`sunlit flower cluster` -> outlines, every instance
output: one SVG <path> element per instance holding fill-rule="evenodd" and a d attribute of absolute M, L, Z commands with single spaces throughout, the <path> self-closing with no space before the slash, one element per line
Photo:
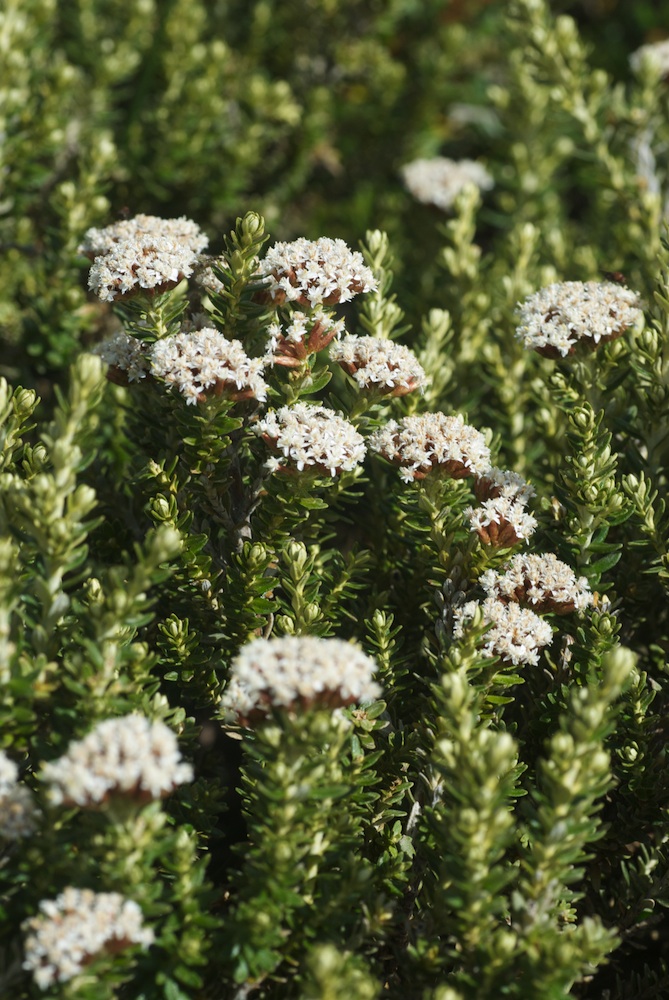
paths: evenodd
<path fill-rule="evenodd" d="M 343 240 L 324 237 L 314 241 L 301 238 L 289 243 L 279 242 L 269 249 L 259 266 L 259 276 L 265 279 L 264 283 L 268 294 L 275 305 L 286 301 L 298 303 L 304 306 L 331 305 L 349 300 L 357 294 L 376 289 L 376 283 L 371 269 L 365 264 L 361 253 L 350 249 Z"/>
<path fill-rule="evenodd" d="M 38 811 L 30 790 L 18 780 L 18 767 L 4 752 L 0 750 L 0 840 L 16 840 L 29 836 L 36 830 Z"/>
<path fill-rule="evenodd" d="M 216 275 L 214 271 L 214 264 L 226 265 L 224 260 L 205 255 L 206 256 L 200 256 L 199 263 L 194 275 L 195 282 L 201 286 L 205 291 L 217 294 L 221 293 L 224 288 L 224 284 Z"/>
<path fill-rule="evenodd" d="M 183 278 L 191 275 L 197 255 L 188 247 L 161 236 L 143 235 L 116 243 L 106 252 L 96 257 L 89 271 L 88 286 L 102 301 L 113 301 L 119 297 L 141 289 L 163 291 L 175 286 Z"/>
<path fill-rule="evenodd" d="M 109 367 L 108 377 L 110 381 L 126 384 L 139 381 L 145 378 L 149 370 L 149 365 L 146 355 L 146 345 L 135 338 L 119 330 L 95 346 L 92 352 L 100 357 Z"/>
<path fill-rule="evenodd" d="M 293 312 L 289 323 L 284 327 L 278 322 L 273 322 L 268 328 L 269 337 L 266 354 L 271 363 L 287 367 L 298 367 L 308 356 L 325 348 L 334 339 L 340 337 L 344 329 L 344 320 L 336 320 L 321 308 L 317 308 L 306 313 L 297 311 Z"/>
<path fill-rule="evenodd" d="M 331 476 L 343 471 L 351 471 L 364 460 L 365 446 L 363 438 L 348 421 L 334 412 L 319 405 L 299 403 L 269 413 L 253 428 L 280 457 L 271 458 L 267 466 L 275 471 L 290 468 L 300 471 L 311 468 Z"/>
<path fill-rule="evenodd" d="M 472 530 L 476 531 L 484 544 L 500 547 L 512 546 L 521 541 L 527 541 L 537 528 L 537 519 L 527 511 L 524 503 L 505 496 L 499 496 L 485 501 L 478 507 L 468 507 L 464 512 Z"/>
<path fill-rule="evenodd" d="M 645 64 L 651 64 L 662 78 L 669 77 L 669 39 L 664 39 L 660 41 L 643 45 L 632 53 L 629 58 L 630 66 L 634 72 L 639 73 Z"/>
<path fill-rule="evenodd" d="M 369 437 L 369 447 L 400 467 L 400 475 L 407 482 L 423 478 L 434 469 L 449 477 L 460 478 L 474 475 L 481 476 L 490 469 L 490 452 L 483 435 L 473 427 L 465 423 L 461 415 L 450 416 L 437 412 L 404 417 L 400 422 L 392 420 Z"/>
<path fill-rule="evenodd" d="M 592 604 L 592 595 L 585 577 L 577 578 L 573 570 L 551 553 L 541 554 L 515 555 L 503 572 L 488 570 L 482 574 L 479 581 L 488 596 L 504 602 L 516 602 L 530 605 L 538 612 L 550 612 L 562 614 L 583 610 Z"/>
<path fill-rule="evenodd" d="M 526 504 L 537 494 L 532 485 L 516 472 L 495 467 L 491 467 L 486 473 L 475 480 L 473 488 L 478 501 L 483 501 L 503 497 L 513 501 L 518 501 Z"/>
<path fill-rule="evenodd" d="M 476 478 L 473 487 L 475 495 L 480 502 L 480 507 L 468 507 L 464 513 L 472 530 L 476 531 L 484 544 L 499 547 L 508 547 L 529 539 L 537 527 L 536 518 L 526 510 L 527 504 L 535 494 L 534 488 L 515 472 L 493 467 L 483 475 Z"/>
<path fill-rule="evenodd" d="M 353 378 L 361 390 L 392 396 L 400 396 L 424 387 L 427 382 L 427 376 L 415 355 L 409 348 L 389 340 L 367 336 L 348 335 L 331 347 L 330 358 Z"/>
<path fill-rule="evenodd" d="M 134 241 L 142 237 L 161 238 L 183 247 L 196 255 L 207 247 L 209 240 L 196 223 L 184 217 L 169 219 L 143 214 L 139 214 L 131 219 L 122 220 L 102 228 L 93 227 L 87 230 L 77 252 L 93 257 L 106 253 L 119 243 L 126 241 Z"/>
<path fill-rule="evenodd" d="M 474 601 L 468 602 L 454 611 L 454 638 L 461 638 L 470 624 L 479 607 L 482 612 L 483 624 L 491 625 L 483 637 L 481 651 L 485 656 L 492 657 L 496 656 L 515 665 L 526 664 L 537 664 L 541 650 L 552 642 L 552 630 L 549 624 L 535 613 L 514 603 L 508 604 L 490 596 L 481 603 Z"/>
<path fill-rule="evenodd" d="M 643 317 L 637 293 L 613 282 L 587 282 L 570 281 L 549 285 L 531 296 L 518 307 L 520 321 L 516 334 L 526 348 L 531 348 L 548 358 L 572 355 L 580 342 L 591 350 L 601 343 L 616 339 Z"/>
<path fill-rule="evenodd" d="M 122 796 L 140 803 L 164 797 L 181 784 L 192 780 L 193 773 L 191 765 L 182 761 L 175 734 L 162 721 L 152 721 L 138 714 L 132 714 L 124 717 L 109 719 L 100 723 L 83 739 L 70 744 L 65 755 L 42 766 L 42 779 L 50 785 L 49 796 L 53 804 L 94 808 L 102 806 L 112 797 Z"/>
<path fill-rule="evenodd" d="M 331 708 L 372 701 L 381 696 L 381 688 L 373 679 L 377 664 L 357 646 L 339 639 L 325 639 L 307 636 L 287 636 L 268 640 L 256 639 L 244 646 L 232 664 L 230 681 L 220 705 L 227 720 L 245 725 L 254 724 L 268 714 L 273 707 L 282 709 Z"/>
<path fill-rule="evenodd" d="M 417 159 L 405 165 L 401 172 L 406 188 L 421 203 L 432 204 L 443 210 L 449 210 L 465 186 L 471 183 L 482 190 L 490 190 L 494 185 L 493 179 L 483 165 L 475 161 L 465 159 L 457 161 L 442 157 Z"/>
<path fill-rule="evenodd" d="M 15 784 L 18 779 L 18 768 L 15 762 L 11 760 L 4 751 L 0 750 L 0 791 L 3 791 Z"/>
<path fill-rule="evenodd" d="M 203 401 L 209 396 L 224 396 L 234 400 L 253 398 L 261 401 L 266 399 L 267 386 L 262 376 L 264 364 L 261 359 L 252 359 L 248 357 L 239 341 L 225 339 L 223 334 L 210 326 L 196 331 L 177 334 L 155 342 L 150 349 L 151 370 L 153 375 L 161 378 L 180 392 L 191 405 Z"/>
<path fill-rule="evenodd" d="M 101 893 L 68 887 L 55 900 L 43 900 L 39 905 L 39 913 L 22 924 L 26 935 L 24 969 L 31 972 L 38 987 L 47 989 L 55 984 L 67 982 L 80 973 L 100 953 L 114 954 L 136 944 L 145 948 L 154 942 L 153 930 L 143 926 L 142 912 L 137 903 L 115 892 Z"/>

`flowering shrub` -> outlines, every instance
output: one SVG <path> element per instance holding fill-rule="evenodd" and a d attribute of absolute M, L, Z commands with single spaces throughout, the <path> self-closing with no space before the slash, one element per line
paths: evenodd
<path fill-rule="evenodd" d="M 324 4 L 304 26 L 281 4 L 228 5 L 235 46 L 208 34 L 210 4 L 172 5 L 153 43 L 154 4 L 140 4 L 119 33 L 114 10 L 81 0 L 75 25 L 63 10 L 55 70 L 37 49 L 29 69 L 18 47 L 13 72 L 26 83 L 62 73 L 61 99 L 74 86 L 68 54 L 84 34 L 91 45 L 75 81 L 96 80 L 74 138 L 80 194 L 53 196 L 64 238 L 7 283 L 15 322 L 26 322 L 29 281 L 62 363 L 70 351 L 53 331 L 64 314 L 87 342 L 63 383 L 41 403 L 34 388 L 0 385 L 0 996 L 89 1000 L 222 1000 L 312 998 L 639 998 L 664 995 L 669 972 L 661 941 L 669 895 L 667 743 L 669 527 L 664 497 L 669 472 L 669 246 L 662 241 L 667 191 L 659 158 L 669 138 L 664 47 L 640 51 L 619 83 L 591 65 L 576 25 L 539 0 L 477 6 L 470 56 L 487 94 L 433 114 L 426 97 L 449 93 L 427 29 L 454 43 L 453 4 L 395 5 L 365 20 L 357 3 Z M 356 87 L 393 107 L 415 60 L 435 77 L 392 164 L 380 156 L 369 178 L 351 173 L 340 227 L 293 141 L 337 175 L 352 129 L 378 151 L 394 143 L 369 111 L 355 118 Z M 123 170 L 93 120 L 104 93 L 125 94 L 127 171 L 136 171 L 141 213 L 104 225 L 101 177 L 123 190 Z M 8 39 L 51 18 L 49 1 L 0 14 Z M 244 208 L 246 170 L 278 238 L 257 211 L 244 212 L 228 232 L 221 221 L 236 196 Z M 22 188 L 10 226 L 38 240 L 33 194 Z M 368 212 L 392 231 L 369 228 L 358 248 L 338 233 Z M 167 80 L 155 108 L 144 98 L 156 59 Z M 223 184 L 216 135 L 232 158 Z M 169 187 L 178 208 L 153 216 Z M 276 18 L 270 53 L 264 47 L 267 12 Z M 411 57 L 401 51 L 413 25 L 418 36 Z M 187 133 L 193 145 L 188 161 L 175 153 Z M 219 130 L 222 111 L 241 148 Z M 273 202 L 262 177 L 279 177 Z M 290 55 L 276 42 L 293 31 Z M 24 149 L 13 132 L 8 155 Z M 90 141 L 90 166 L 77 142 Z"/>

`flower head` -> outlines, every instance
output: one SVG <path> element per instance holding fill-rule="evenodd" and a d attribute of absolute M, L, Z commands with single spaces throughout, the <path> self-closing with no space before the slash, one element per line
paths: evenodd
<path fill-rule="evenodd" d="M 117 244 L 128 240 L 135 241 L 140 237 L 157 237 L 168 240 L 189 250 L 194 254 L 198 254 L 207 247 L 209 240 L 196 223 L 184 217 L 173 219 L 164 219 L 150 215 L 140 214 L 131 219 L 119 221 L 103 228 L 89 228 L 77 251 L 93 258 L 109 251 Z"/>
<path fill-rule="evenodd" d="M 473 184 L 481 190 L 490 190 L 494 185 L 493 179 L 486 169 L 478 162 L 466 159 L 457 161 L 442 157 L 417 159 L 405 165 L 401 171 L 405 186 L 412 195 L 421 203 L 432 204 L 443 210 L 449 210 L 453 205 L 457 197 L 467 184 Z"/>
<path fill-rule="evenodd" d="M 63 983 L 75 977 L 100 953 L 114 954 L 133 945 L 148 947 L 154 940 L 153 930 L 143 926 L 142 913 L 138 904 L 115 892 L 101 893 L 68 887 L 54 900 L 43 900 L 39 905 L 40 913 L 22 923 L 26 935 L 24 968 L 32 973 L 38 987 L 46 989 L 57 983 Z"/>
<path fill-rule="evenodd" d="M 181 279 L 191 275 L 196 256 L 192 249 L 160 236 L 147 235 L 128 239 L 114 244 L 110 250 L 96 257 L 89 272 L 88 287 L 103 301 L 112 301 L 121 296 L 130 294 L 140 289 L 164 291 L 177 285 Z"/>
<path fill-rule="evenodd" d="M 475 601 L 468 602 L 454 611 L 454 638 L 461 638 L 479 607 L 482 611 L 483 623 L 491 625 L 483 637 L 484 645 L 482 651 L 485 656 L 492 657 L 496 656 L 515 665 L 538 663 L 540 651 L 552 641 L 552 630 L 549 624 L 532 611 L 520 607 L 516 604 L 506 604 L 490 596 L 481 604 Z"/>
<path fill-rule="evenodd" d="M 70 744 L 64 756 L 42 766 L 42 777 L 50 786 L 49 795 L 54 804 L 92 808 L 103 806 L 111 797 L 122 797 L 143 803 L 169 795 L 178 785 L 192 780 L 193 773 L 191 765 L 182 761 L 175 734 L 163 723 L 150 720 L 138 714 L 132 714 L 124 717 L 109 719 L 100 723 L 83 739 Z"/>
<path fill-rule="evenodd" d="M 277 469 L 295 468 L 300 472 L 309 467 L 333 477 L 341 471 L 351 471 L 364 460 L 365 446 L 363 438 L 348 421 L 334 412 L 319 405 L 297 403 L 268 413 L 254 428 L 275 451 L 280 453 L 285 461 L 277 459 L 271 463 Z"/>
<path fill-rule="evenodd" d="M 158 376 L 177 388 L 189 404 L 204 401 L 207 397 L 224 395 L 233 400 L 252 398 L 262 401 L 266 399 L 267 387 L 262 375 L 263 363 L 262 359 L 252 359 L 247 356 L 240 342 L 227 340 L 222 333 L 211 327 L 207 327 L 191 332 L 183 332 L 155 342 L 150 349 L 151 370 L 153 375 Z"/>
<path fill-rule="evenodd" d="M 300 636 L 287 636 L 268 640 L 256 639 L 244 646 L 232 664 L 230 682 L 220 703 L 227 720 L 245 725 L 254 724 L 268 715 L 273 707 L 291 711 L 304 710 L 310 707 L 333 708 L 376 700 L 381 694 L 381 688 L 372 678 L 377 668 L 375 662 L 358 647 L 342 640 Z"/>
<path fill-rule="evenodd" d="M 194 277 L 196 283 L 198 284 L 207 292 L 215 294 L 220 294 L 224 288 L 224 283 L 215 275 L 213 264 L 218 262 L 216 258 L 206 256 L 199 259 L 199 265 L 195 272 Z M 220 263 L 225 264 L 222 260 Z"/>
<path fill-rule="evenodd" d="M 291 243 L 280 242 L 271 247 L 259 266 L 259 275 L 265 279 L 268 294 L 274 304 L 280 304 L 286 300 L 310 307 L 348 301 L 357 294 L 373 290 L 377 287 L 372 271 L 365 264 L 361 253 L 351 250 L 343 240 L 323 237 L 315 241 L 300 238 Z"/>
<path fill-rule="evenodd" d="M 615 339 L 639 321 L 642 315 L 637 293 L 612 282 L 584 282 L 571 281 L 552 284 L 532 295 L 519 306 L 520 325 L 515 332 L 526 348 L 531 348 L 546 357 L 555 358 L 573 354 L 579 342 L 592 350 L 599 344 Z"/>
<path fill-rule="evenodd" d="M 290 323 L 284 328 L 277 321 L 270 324 L 268 331 L 270 338 L 267 348 L 267 356 L 270 363 L 288 367 L 299 367 L 308 356 L 322 350 L 344 331 L 344 320 L 335 321 L 329 314 L 319 307 L 307 313 L 296 311 L 292 314 Z"/>
<path fill-rule="evenodd" d="M 16 840 L 29 836 L 36 830 L 38 810 L 29 788 L 18 781 L 18 767 L 4 752 L 0 750 L 0 840 Z"/>
<path fill-rule="evenodd" d="M 652 65 L 662 79 L 669 77 L 669 39 L 664 39 L 660 41 L 643 45 L 632 53 L 629 57 L 630 68 L 636 73 L 640 72 L 644 64 Z"/>
<path fill-rule="evenodd" d="M 399 422 L 393 420 L 370 436 L 369 447 L 401 467 L 402 478 L 409 482 L 415 479 L 423 479 L 433 468 L 452 478 L 462 478 L 473 475 L 481 476 L 490 469 L 490 452 L 481 433 L 473 427 L 465 423 L 461 415 L 451 416 L 438 412 L 405 417 Z"/>
<path fill-rule="evenodd" d="M 469 507 L 464 512 L 472 530 L 476 531 L 484 544 L 500 547 L 510 547 L 521 541 L 527 541 L 537 528 L 537 520 L 525 510 L 525 503 L 503 496 L 484 501 L 479 508 Z"/>
<path fill-rule="evenodd" d="M 375 391 L 380 394 L 391 396 L 401 396 L 423 387 L 427 382 L 426 373 L 411 350 L 390 340 L 366 336 L 347 335 L 330 349 L 330 358 L 352 377 L 363 391 Z"/>
<path fill-rule="evenodd" d="M 100 357 L 109 367 L 107 376 L 110 381 L 123 385 L 142 380 L 148 375 L 149 365 L 146 355 L 146 345 L 122 331 L 118 331 L 102 341 L 93 348 L 92 352 Z"/>
<path fill-rule="evenodd" d="M 575 610 L 581 611 L 592 604 L 592 595 L 585 577 L 576 578 L 574 571 L 552 553 L 523 555 L 519 554 L 513 557 L 504 572 L 489 570 L 483 573 L 479 581 L 487 595 L 505 603 L 513 602 L 530 604 L 537 612 L 552 612 L 558 614 L 567 614 Z"/>
<path fill-rule="evenodd" d="M 484 475 L 476 478 L 473 488 L 477 499 L 483 501 L 503 497 L 525 504 L 536 495 L 533 487 L 521 476 L 513 471 L 505 470 L 492 466 Z"/>
<path fill-rule="evenodd" d="M 0 750 L 0 793 L 10 789 L 15 784 L 18 779 L 18 767 L 15 762 L 11 760 L 4 751 Z"/>

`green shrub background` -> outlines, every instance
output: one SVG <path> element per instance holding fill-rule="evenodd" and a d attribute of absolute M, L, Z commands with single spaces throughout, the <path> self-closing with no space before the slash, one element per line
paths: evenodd
<path fill-rule="evenodd" d="M 2 422 L 0 473 L 0 740 L 45 809 L 40 833 L 0 853 L 0 996 L 100 998 L 422 998 L 651 998 L 669 993 L 666 939 L 669 889 L 667 752 L 669 524 L 665 502 L 669 456 L 669 250 L 665 246 L 669 88 L 651 74 L 632 77 L 628 54 L 668 31 L 669 3 L 417 0 L 108 1 L 6 0 L 0 15 L 0 415 Z M 204 488 L 210 465 L 222 497 L 228 480 L 228 415 L 105 384 L 103 367 L 87 353 L 119 320 L 86 290 L 87 263 L 76 251 L 87 228 L 141 212 L 196 219 L 222 257 L 227 291 L 216 304 L 220 325 L 252 344 L 267 323 L 248 286 L 265 229 L 273 240 L 333 236 L 364 247 L 381 289 L 341 310 L 351 332 L 399 337 L 417 352 L 433 380 L 423 397 L 371 410 L 367 427 L 415 408 L 459 412 L 488 435 L 497 465 L 523 473 L 537 488 L 535 550 L 556 552 L 598 592 L 595 609 L 557 621 L 552 650 L 520 677 L 480 656 L 480 630 L 453 642 L 447 617 L 455 594 L 473 594 L 480 571 L 510 555 L 477 547 L 461 520 L 471 496 L 460 484 L 436 496 L 373 464 L 362 479 L 312 498 L 278 487 L 252 523 L 251 538 L 237 547 Z M 273 624 L 275 631 L 355 638 L 379 663 L 385 701 L 355 717 L 353 740 L 325 752 L 322 712 L 234 741 L 223 733 L 217 704 L 240 645 Z M 37 772 L 98 721 L 134 710 L 169 722 L 197 771 L 195 783 L 121 823 L 99 814 L 48 808 Z M 20 922 L 69 884 L 129 892 L 157 932 L 150 952 L 99 959 L 89 980 L 44 993 L 23 973 Z M 516 303 L 553 280 L 599 280 L 603 271 L 620 271 L 643 299 L 647 325 L 577 361 L 550 362 L 523 349 L 514 337 Z M 450 215 L 413 201 L 398 172 L 409 159 L 437 155 L 483 160 L 496 180 L 491 193 L 465 192 Z M 319 875 L 308 875 L 304 845 L 331 828 L 331 853 Z M 317 398 L 349 413 L 356 400 L 337 374 Z M 293 778 L 307 790 L 285 824 Z M 245 439 L 250 469 L 265 456 Z M 176 317 L 196 299 L 172 302 Z"/>

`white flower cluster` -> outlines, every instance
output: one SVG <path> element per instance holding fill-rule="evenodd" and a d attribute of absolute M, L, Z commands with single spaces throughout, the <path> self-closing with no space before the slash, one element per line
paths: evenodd
<path fill-rule="evenodd" d="M 377 286 L 372 271 L 365 264 L 361 253 L 351 250 L 343 240 L 324 237 L 314 241 L 301 238 L 289 243 L 279 242 L 269 249 L 265 257 L 260 263 L 258 275 L 265 279 L 268 293 L 275 304 L 287 301 L 299 303 L 304 306 L 331 305 L 349 300 L 359 293 L 375 290 Z"/>
<path fill-rule="evenodd" d="M 219 294 L 224 288 L 224 283 L 215 275 L 212 264 L 203 267 L 199 267 L 195 274 L 195 281 L 208 292 Z M 207 257 L 204 259 L 215 261 L 215 258 Z M 200 258 L 200 264 L 202 264 L 203 258 Z"/>
<path fill-rule="evenodd" d="M 116 243 L 106 252 L 96 257 L 89 272 L 88 287 L 103 301 L 113 301 L 118 297 L 132 292 L 138 288 L 163 290 L 176 285 L 182 278 L 190 276 L 197 255 L 188 247 L 161 236 L 142 235 Z"/>
<path fill-rule="evenodd" d="M 292 313 L 290 323 L 284 327 L 278 322 L 272 322 L 268 328 L 269 339 L 266 350 L 267 357 L 272 362 L 287 364 L 287 359 L 294 358 L 298 363 L 311 354 L 323 349 L 334 339 L 340 337 L 344 329 L 344 320 L 336 320 L 321 308 L 317 308 L 307 313 L 296 311 Z"/>
<path fill-rule="evenodd" d="M 124 717 L 109 719 L 100 723 L 83 739 L 70 744 L 65 755 L 42 766 L 42 777 L 50 786 L 49 797 L 56 804 L 94 808 L 104 805 L 111 797 L 122 796 L 143 802 L 164 797 L 181 784 L 193 780 L 192 766 L 182 761 L 175 734 L 162 721 L 152 721 L 138 714 L 132 714 Z"/>
<path fill-rule="evenodd" d="M 664 78 L 669 76 L 669 39 L 664 39 L 658 42 L 643 45 L 632 53 L 629 58 L 630 67 L 635 73 L 639 73 L 645 63 L 653 65 L 660 77 Z"/>
<path fill-rule="evenodd" d="M 468 184 L 473 184 L 481 190 L 490 190 L 494 185 L 493 178 L 480 163 L 468 159 L 457 161 L 442 157 L 416 159 L 402 167 L 401 173 L 407 190 L 421 203 L 432 204 L 443 210 L 449 210 L 464 187 Z"/>
<path fill-rule="evenodd" d="M 469 602 L 454 611 L 454 638 L 461 638 L 479 607 L 482 611 L 484 624 L 491 625 L 483 637 L 482 653 L 490 658 L 496 656 L 515 665 L 526 664 L 537 664 L 540 651 L 552 641 L 552 630 L 549 624 L 532 611 L 521 607 L 516 603 L 507 604 L 490 596 L 481 603 L 474 601 Z"/>
<path fill-rule="evenodd" d="M 474 485 L 474 491 L 477 498 L 481 501 L 502 497 L 526 504 L 537 494 L 534 488 L 518 473 L 492 466 L 484 475 L 477 478 Z"/>
<path fill-rule="evenodd" d="M 488 596 L 504 602 L 529 603 L 536 611 L 563 614 L 583 610 L 592 604 L 592 595 L 585 577 L 576 578 L 574 571 L 552 553 L 545 554 L 515 555 L 503 572 L 488 570 L 482 574 L 479 581 Z"/>
<path fill-rule="evenodd" d="M 123 380 L 129 382 L 137 382 L 146 377 L 149 367 L 145 352 L 146 345 L 122 331 L 117 331 L 94 347 L 92 352 L 100 357 L 112 370 L 110 377 L 115 372 L 119 373 Z"/>
<path fill-rule="evenodd" d="M 437 412 L 404 417 L 400 422 L 392 420 L 382 428 L 374 432 L 369 439 L 369 447 L 400 467 L 400 476 L 407 482 L 425 477 L 433 468 L 453 478 L 462 478 L 472 475 L 483 476 L 490 468 L 490 452 L 483 435 L 473 427 L 464 423 L 462 415 L 450 416 Z"/>
<path fill-rule="evenodd" d="M 425 386 L 427 382 L 427 376 L 415 355 L 409 348 L 389 340 L 367 336 L 348 335 L 330 349 L 330 358 L 344 369 L 356 382 L 362 391 L 374 390 L 383 395 L 400 396 Z"/>
<path fill-rule="evenodd" d="M 184 217 L 173 219 L 163 219 L 152 215 L 139 214 L 131 219 L 122 220 L 103 228 L 89 228 L 78 248 L 78 252 L 93 257 L 106 253 L 119 243 L 130 240 L 135 241 L 140 237 L 157 237 L 168 240 L 189 250 L 194 254 L 198 254 L 207 247 L 209 240 L 196 223 Z"/>
<path fill-rule="evenodd" d="M 114 953 L 135 944 L 145 948 L 154 942 L 153 930 L 143 926 L 142 913 L 137 903 L 117 893 L 100 893 L 68 887 L 54 900 L 43 900 L 39 905 L 40 913 L 22 923 L 26 933 L 24 969 L 31 971 L 38 988 L 47 989 L 57 983 L 67 982 L 80 973 L 95 956 L 105 952 Z"/>
<path fill-rule="evenodd" d="M 550 358 L 572 354 L 579 342 L 591 348 L 618 337 L 642 318 L 639 298 L 635 292 L 612 282 L 587 282 L 569 281 L 549 285 L 531 296 L 518 306 L 520 322 L 515 334 L 526 346 Z"/>
<path fill-rule="evenodd" d="M 475 480 L 474 491 L 481 504 L 478 508 L 470 507 L 463 512 L 472 530 L 476 531 L 484 544 L 500 547 L 508 547 L 530 538 L 537 526 L 537 521 L 526 509 L 527 503 L 535 494 L 534 488 L 515 472 L 494 467 Z"/>
<path fill-rule="evenodd" d="M 292 466 L 301 472 L 308 466 L 333 476 L 342 471 L 350 471 L 363 461 L 365 454 L 364 439 L 347 420 L 323 406 L 300 403 L 269 412 L 253 429 Z M 287 468 L 287 463 L 276 457 L 268 462 L 268 467 L 276 471 Z"/>
<path fill-rule="evenodd" d="M 189 404 L 201 402 L 209 395 L 225 395 L 232 399 L 254 398 L 260 401 L 265 400 L 267 395 L 267 386 L 261 374 L 264 366 L 262 359 L 252 359 L 248 357 L 239 341 L 226 339 L 222 333 L 210 326 L 196 331 L 177 334 L 155 342 L 150 349 L 151 372 L 177 388 Z"/>
<path fill-rule="evenodd" d="M 497 546 L 512 546 L 521 541 L 527 541 L 535 531 L 538 523 L 535 517 L 526 511 L 525 503 L 504 496 L 500 496 L 484 501 L 478 508 L 468 507 L 464 512 L 472 530 L 477 532 L 485 544 Z"/>
<path fill-rule="evenodd" d="M 10 759 L 4 751 L 0 750 L 0 787 L 3 791 L 16 783 L 18 779 L 18 768 L 15 762 Z"/>
<path fill-rule="evenodd" d="M 0 840 L 17 840 L 31 835 L 36 829 L 38 811 L 29 788 L 18 781 L 18 766 L 0 749 Z"/>
<path fill-rule="evenodd" d="M 226 720 L 246 725 L 261 720 L 273 707 L 303 710 L 312 706 L 331 708 L 373 701 L 381 696 L 381 688 L 373 679 L 377 664 L 358 647 L 342 640 L 302 636 L 287 636 L 268 640 L 257 639 L 245 645 L 232 663 L 230 681 L 220 703 Z"/>

